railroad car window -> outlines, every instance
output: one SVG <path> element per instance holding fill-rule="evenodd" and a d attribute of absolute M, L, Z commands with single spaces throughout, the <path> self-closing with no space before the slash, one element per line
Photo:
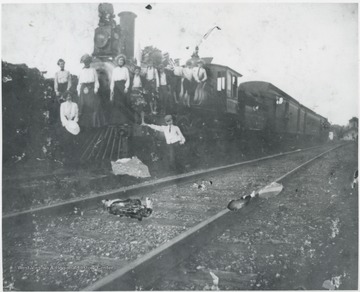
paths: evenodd
<path fill-rule="evenodd" d="M 217 90 L 220 91 L 225 90 L 225 72 L 222 71 L 217 73 Z"/>
<path fill-rule="evenodd" d="M 236 76 L 232 75 L 232 96 L 233 98 L 237 98 L 237 80 Z"/>
<path fill-rule="evenodd" d="M 218 71 L 217 84 L 217 91 L 221 91 L 221 86 L 222 88 L 221 83 L 221 76 L 219 76 L 220 71 L 219 73 Z"/>

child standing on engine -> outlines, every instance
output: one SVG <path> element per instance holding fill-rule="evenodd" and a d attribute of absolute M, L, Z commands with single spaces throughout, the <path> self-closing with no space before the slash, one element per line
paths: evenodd
<path fill-rule="evenodd" d="M 145 88 L 147 92 L 149 105 L 150 105 L 150 110 L 152 114 L 157 114 L 157 97 L 159 89 L 159 77 L 157 69 L 153 66 L 153 61 L 149 59 L 147 68 L 144 70 L 143 74 L 145 75 L 146 81 Z"/>
<path fill-rule="evenodd" d="M 139 116 L 142 117 L 144 116 L 144 110 L 147 103 L 146 102 L 144 98 L 143 86 L 142 84 L 144 83 L 140 74 L 141 70 L 142 69 L 138 66 L 135 67 L 134 75 L 132 80 L 131 93 L 130 99 L 132 108 L 133 108 L 135 121 L 136 123 L 139 122 Z"/>
<path fill-rule="evenodd" d="M 162 114 L 169 113 L 169 111 L 172 107 L 172 102 L 170 94 L 170 84 L 168 76 L 165 71 L 164 66 L 161 64 L 159 67 L 159 90 L 160 102 L 161 112 Z"/>

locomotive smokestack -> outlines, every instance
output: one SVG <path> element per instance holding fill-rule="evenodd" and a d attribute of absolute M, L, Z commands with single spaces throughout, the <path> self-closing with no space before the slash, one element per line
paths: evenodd
<path fill-rule="evenodd" d="M 120 17 L 120 22 L 121 32 L 124 39 L 123 49 L 122 53 L 124 53 L 125 54 L 127 58 L 132 58 L 134 57 L 134 53 L 135 31 L 135 19 L 137 16 L 135 13 L 126 11 L 127 12 L 122 12 L 117 15 Z"/>

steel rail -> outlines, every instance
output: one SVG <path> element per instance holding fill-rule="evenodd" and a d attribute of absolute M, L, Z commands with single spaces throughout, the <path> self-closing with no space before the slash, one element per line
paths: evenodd
<path fill-rule="evenodd" d="M 98 204 L 100 200 L 106 199 L 123 198 L 127 198 L 135 194 L 138 195 L 141 193 L 148 192 L 160 187 L 164 187 L 176 183 L 181 183 L 198 178 L 202 176 L 217 172 L 228 171 L 237 167 L 289 155 L 307 151 L 322 147 L 322 146 L 309 147 L 311 148 L 301 149 L 281 153 L 246 161 L 236 163 L 224 166 L 210 168 L 210 169 L 194 171 L 189 173 L 181 174 L 144 182 L 134 185 L 127 186 L 101 193 L 73 199 L 54 204 L 6 214 L 2 216 L 3 223 L 8 224 L 12 222 L 19 225 L 29 222 L 28 218 L 34 215 L 38 215 L 41 216 L 64 213 L 71 210 L 75 207 L 80 208 L 84 208 Z M 337 147 L 345 145 L 346 144 L 342 144 Z"/>
<path fill-rule="evenodd" d="M 190 241 L 196 237 L 201 232 L 212 228 L 216 228 L 216 223 L 231 211 L 228 209 L 224 209 L 216 214 L 193 227 L 164 244 L 153 250 L 147 254 L 132 262 L 128 265 L 114 272 L 92 284 L 82 289 L 82 291 L 113 290 L 132 290 L 136 282 L 143 278 L 148 279 L 152 279 L 153 275 L 149 275 L 149 273 L 144 273 L 148 267 L 156 265 L 157 261 L 165 262 L 161 259 L 170 254 L 175 257 L 179 257 L 178 251 L 180 246 L 190 246 Z M 274 182 L 279 182 L 291 175 L 297 171 L 323 156 L 347 144 L 341 144 L 326 151 L 314 157 L 274 180 Z M 186 253 L 190 252 L 190 248 L 186 248 Z M 171 267 L 167 266 L 167 270 Z M 156 273 L 155 269 L 151 269 Z"/>

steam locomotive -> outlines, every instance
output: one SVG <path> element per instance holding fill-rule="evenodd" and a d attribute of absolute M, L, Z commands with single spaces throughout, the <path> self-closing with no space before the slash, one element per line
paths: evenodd
<path fill-rule="evenodd" d="M 249 132 L 261 134 L 279 135 L 295 137 L 299 139 L 315 139 L 319 141 L 327 139 L 329 124 L 327 119 L 309 109 L 269 82 L 255 81 L 240 83 L 242 75 L 233 69 L 223 65 L 211 63 L 212 59 L 203 57 L 208 77 L 206 82 L 208 92 L 206 100 L 199 105 L 192 103 L 189 108 L 178 104 L 172 113 L 175 117 L 175 122 L 187 137 L 203 135 L 221 136 L 225 139 L 230 136 L 243 135 Z M 109 108 L 110 82 L 113 70 L 116 66 L 114 59 L 120 53 L 125 55 L 130 62 L 126 62 L 130 72 L 133 72 L 134 62 L 134 39 L 136 14 L 132 12 L 122 12 L 118 14 L 120 18 L 120 25 L 116 24 L 112 4 L 100 4 L 98 9 L 99 13 L 99 26 L 95 29 L 93 59 L 91 66 L 97 70 L 100 86 L 98 93 L 104 104 L 104 108 Z M 124 123 L 108 126 L 101 129 L 86 143 L 82 155 L 82 159 L 101 158 L 117 159 L 128 155 L 128 137 L 135 139 L 145 134 L 141 126 L 131 121 L 124 121 Z M 144 117 L 148 122 L 161 123 L 164 116 L 149 116 Z M 195 53 L 192 58 L 198 58 Z M 176 91 L 171 94 L 176 96 Z"/>

